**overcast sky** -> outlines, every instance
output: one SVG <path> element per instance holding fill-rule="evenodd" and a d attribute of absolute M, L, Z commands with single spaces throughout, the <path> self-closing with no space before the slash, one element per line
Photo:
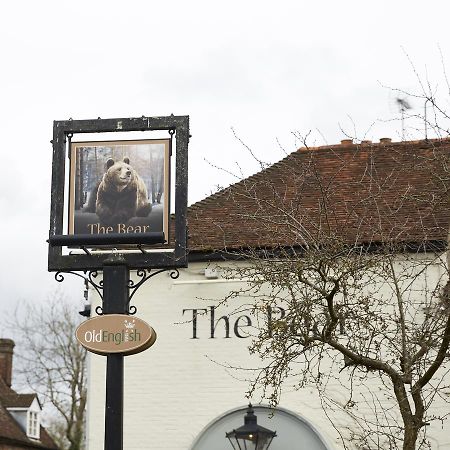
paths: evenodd
<path fill-rule="evenodd" d="M 164 2 L 148 1 L 83 0 L 71 1 L 26 0 L 4 3 L 0 17 L 0 127 L 2 139 L 1 192 L 0 197 L 2 254 L 0 276 L 0 306 L 11 308 L 24 299 L 43 302 L 59 285 L 46 270 L 50 193 L 52 120 L 168 115 L 190 115 L 191 122 L 189 202 L 198 201 L 216 189 L 216 185 L 226 186 L 233 178 L 213 166 L 235 170 L 237 161 L 249 175 L 257 168 L 230 128 L 262 159 L 269 161 L 281 160 L 284 151 L 293 152 L 299 144 L 292 132 L 306 134 L 312 129 L 309 145 L 334 144 L 345 138 L 341 128 L 352 134 L 377 141 L 382 137 L 402 138 L 400 123 L 388 121 L 398 116 L 394 94 L 382 85 L 411 90 L 418 87 L 407 53 L 420 74 L 443 86 L 443 74 L 439 47 L 449 70 L 450 44 L 448 37 L 449 5 L 444 1 L 314 1 L 178 1 Z M 82 305 L 82 292 L 79 284 L 69 281 L 61 287 Z M 420 112 L 424 106 L 411 100 L 413 108 Z"/>

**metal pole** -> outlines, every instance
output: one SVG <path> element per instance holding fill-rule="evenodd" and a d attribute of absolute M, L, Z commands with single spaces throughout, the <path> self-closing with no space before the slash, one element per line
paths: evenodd
<path fill-rule="evenodd" d="M 124 381 L 124 356 L 120 354 L 109 354 L 107 358 L 106 381 L 105 433 L 104 450 L 123 450 L 123 403 Z M 124 259 L 121 254 L 114 254 L 106 260 L 103 269 L 103 314 L 128 314 L 128 289 L 129 271 Z"/>

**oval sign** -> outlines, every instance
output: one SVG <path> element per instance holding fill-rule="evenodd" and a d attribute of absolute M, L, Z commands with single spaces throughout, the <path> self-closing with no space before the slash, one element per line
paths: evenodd
<path fill-rule="evenodd" d="M 88 350 L 96 354 L 105 355 L 116 353 L 127 355 L 135 354 L 143 351 L 153 345 L 156 340 L 156 334 L 153 328 L 148 325 L 145 321 L 136 317 L 120 314 L 106 314 L 106 315 L 94 317 L 80 324 L 76 331 L 76 337 L 79 343 Z"/>

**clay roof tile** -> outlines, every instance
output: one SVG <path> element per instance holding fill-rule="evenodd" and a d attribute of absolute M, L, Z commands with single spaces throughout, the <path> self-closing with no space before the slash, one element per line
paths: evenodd
<path fill-rule="evenodd" d="M 450 182 L 450 143 L 450 139 L 403 142 L 395 142 L 385 139 L 378 143 L 357 144 L 346 142 L 339 145 L 302 148 L 269 167 L 214 194 L 190 206 L 188 210 L 190 252 L 283 245 L 302 245 L 325 231 L 350 243 L 369 243 L 389 240 L 400 241 L 446 240 L 450 216 L 446 189 Z"/>

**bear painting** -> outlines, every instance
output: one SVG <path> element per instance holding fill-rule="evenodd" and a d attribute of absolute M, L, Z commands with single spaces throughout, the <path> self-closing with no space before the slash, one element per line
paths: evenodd
<path fill-rule="evenodd" d="M 142 179 L 132 167 L 128 158 L 124 158 L 123 161 L 116 162 L 112 159 L 108 159 L 106 166 L 106 171 L 97 189 L 97 196 L 93 192 L 92 195 L 95 200 L 95 211 L 99 218 L 101 223 L 105 225 L 113 225 L 122 223 L 126 223 L 133 217 L 147 217 L 152 210 L 152 206 L 148 199 L 148 195 L 146 186 Z"/>
<path fill-rule="evenodd" d="M 149 140 L 131 141 L 71 142 L 69 228 L 69 234 L 93 234 L 167 232 L 168 227 L 170 167 L 169 163 L 170 153 L 170 139 Z"/>

